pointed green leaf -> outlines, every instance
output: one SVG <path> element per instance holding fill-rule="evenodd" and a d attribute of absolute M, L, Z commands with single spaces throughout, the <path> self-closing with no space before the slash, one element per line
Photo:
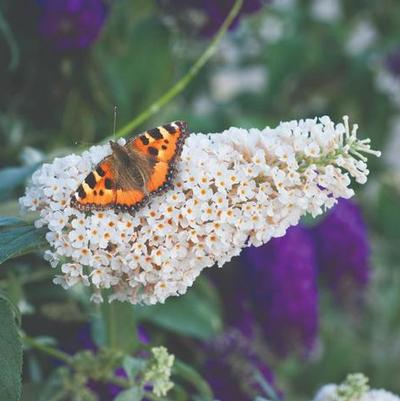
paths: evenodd
<path fill-rule="evenodd" d="M 214 400 L 213 394 L 211 389 L 208 383 L 203 378 L 193 367 L 179 359 L 175 358 L 173 369 L 173 374 L 178 377 L 182 379 L 189 384 L 191 384 L 197 391 L 197 396 L 201 399 L 205 401 L 210 401 Z"/>
<path fill-rule="evenodd" d="M 21 396 L 21 384 L 22 362 L 22 345 L 16 324 L 14 314 L 9 303 L 4 298 L 0 298 L 0 376 L 0 399 L 10 401 L 19 401 Z"/>
<path fill-rule="evenodd" d="M 45 236 L 47 229 L 43 227 L 38 229 L 31 225 L 23 224 L 25 225 L 12 226 L 6 227 L 0 230 L 0 264 L 9 259 L 31 252 L 39 250 L 47 243 Z"/>
<path fill-rule="evenodd" d="M 14 316 L 14 318 L 17 322 L 19 326 L 21 322 L 21 313 L 15 302 L 10 298 L 9 294 L 4 291 L 1 288 L 0 291 L 0 300 L 7 302 Z"/>
<path fill-rule="evenodd" d="M 0 216 L 0 227 L 7 226 L 17 225 L 21 225 L 24 224 L 23 220 L 13 216 Z"/>

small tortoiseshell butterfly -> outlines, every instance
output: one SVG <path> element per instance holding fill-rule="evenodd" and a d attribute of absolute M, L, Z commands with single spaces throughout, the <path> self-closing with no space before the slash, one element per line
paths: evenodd
<path fill-rule="evenodd" d="M 71 197 L 71 206 L 83 211 L 98 210 L 113 208 L 117 211 L 126 211 L 132 213 L 146 204 L 152 195 L 159 194 L 171 187 L 176 171 L 175 164 L 182 150 L 183 144 L 189 133 L 186 122 L 176 121 L 171 123 L 149 130 L 131 139 L 123 147 L 114 141 L 110 141 L 112 154 L 101 161 L 96 167 L 84 180 Z"/>

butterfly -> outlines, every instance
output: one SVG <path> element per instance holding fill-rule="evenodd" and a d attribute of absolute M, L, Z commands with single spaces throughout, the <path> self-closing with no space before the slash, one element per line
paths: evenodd
<path fill-rule="evenodd" d="M 87 176 L 71 196 L 71 206 L 82 211 L 101 210 L 112 208 L 116 211 L 125 211 L 132 214 L 146 204 L 152 196 L 160 194 L 172 187 L 172 183 L 176 173 L 176 163 L 181 153 L 184 142 L 189 133 L 187 123 L 183 121 L 176 121 L 144 132 L 132 138 L 123 146 L 114 141 L 110 141 L 112 153 L 101 161 Z"/>

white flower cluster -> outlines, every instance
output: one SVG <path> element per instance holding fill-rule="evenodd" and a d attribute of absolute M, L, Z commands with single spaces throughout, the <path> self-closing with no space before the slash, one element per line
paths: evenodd
<path fill-rule="evenodd" d="M 367 139 L 359 140 L 356 136 L 357 126 L 350 132 L 347 117 L 337 125 L 326 117 L 281 123 L 277 128 L 249 129 L 231 128 L 220 134 L 192 134 L 187 138 L 178 167 L 174 189 L 152 199 L 149 205 L 132 215 L 111 210 L 83 213 L 69 206 L 70 195 L 99 161 L 111 152 L 109 145 L 95 146 L 82 154 L 55 159 L 53 163 L 44 165 L 32 176 L 32 182 L 20 202 L 24 208 L 40 211 L 40 218 L 35 224 L 48 227 L 47 240 L 52 248 L 44 254 L 54 268 L 61 264 L 61 272 L 54 281 L 66 288 L 82 283 L 94 289 L 93 301 L 102 301 L 101 289 L 113 289 L 109 299 L 150 304 L 164 301 L 168 296 L 184 294 L 204 268 L 217 264 L 221 266 L 239 253 L 242 248 L 252 245 L 260 246 L 272 238 L 284 235 L 289 226 L 297 224 L 301 216 L 310 212 L 314 217 L 333 205 L 339 197 L 350 198 L 354 192 L 349 187 L 352 175 L 358 183 L 365 183 L 368 173 L 366 159 L 361 153 L 378 153 L 371 150 Z"/>
<path fill-rule="evenodd" d="M 358 398 L 350 400 L 348 401 L 400 401 L 400 397 L 388 391 L 381 389 L 374 389 L 368 391 Z M 329 384 L 322 387 L 318 392 L 316 396 L 313 401 L 342 401 L 337 395 L 337 385 Z"/>
<path fill-rule="evenodd" d="M 174 385 L 172 381 L 170 380 L 175 357 L 174 355 L 169 354 L 166 348 L 162 346 L 158 347 L 153 347 L 151 350 L 152 354 L 152 358 L 146 371 L 144 374 L 144 379 L 145 383 L 152 385 L 152 391 L 157 397 L 166 396 L 168 392 Z"/>
<path fill-rule="evenodd" d="M 322 387 L 318 392 L 313 401 L 400 401 L 400 397 L 388 391 L 381 389 L 374 389 L 370 390 L 368 389 L 364 392 L 347 398 L 340 395 L 338 391 L 340 386 L 333 384 L 329 384 Z"/>

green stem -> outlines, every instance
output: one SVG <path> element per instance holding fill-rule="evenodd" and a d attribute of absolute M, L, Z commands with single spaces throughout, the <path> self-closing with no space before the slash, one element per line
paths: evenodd
<path fill-rule="evenodd" d="M 314 157 L 304 157 L 298 160 L 299 166 L 299 172 L 302 173 L 310 166 L 313 164 L 317 166 L 318 167 L 323 167 L 334 163 L 337 158 L 341 155 L 345 155 L 345 153 L 341 150 L 343 149 L 339 149 L 333 152 L 332 152 L 325 156 L 313 158 Z"/>
<path fill-rule="evenodd" d="M 157 101 L 152 104 L 140 114 L 123 127 L 116 132 L 115 135 L 110 136 L 107 140 L 123 137 L 136 128 L 146 120 L 156 113 L 164 106 L 170 102 L 177 95 L 182 92 L 214 54 L 222 38 L 235 18 L 238 14 L 243 4 L 243 0 L 236 0 L 232 8 L 223 23 L 207 48 L 204 52 L 183 77 L 162 96 Z"/>
<path fill-rule="evenodd" d="M 201 376 L 197 371 L 190 366 L 179 360 L 175 359 L 173 367 L 173 372 L 194 386 L 198 390 L 199 395 L 203 396 L 204 400 L 212 401 L 214 399 L 212 391 L 208 384 Z"/>
<path fill-rule="evenodd" d="M 32 338 L 26 335 L 22 335 L 22 340 L 25 345 L 31 348 L 35 349 L 52 357 L 62 361 L 69 365 L 73 364 L 72 363 L 72 357 L 66 353 L 62 351 L 56 349 L 52 347 L 39 342 Z"/>

